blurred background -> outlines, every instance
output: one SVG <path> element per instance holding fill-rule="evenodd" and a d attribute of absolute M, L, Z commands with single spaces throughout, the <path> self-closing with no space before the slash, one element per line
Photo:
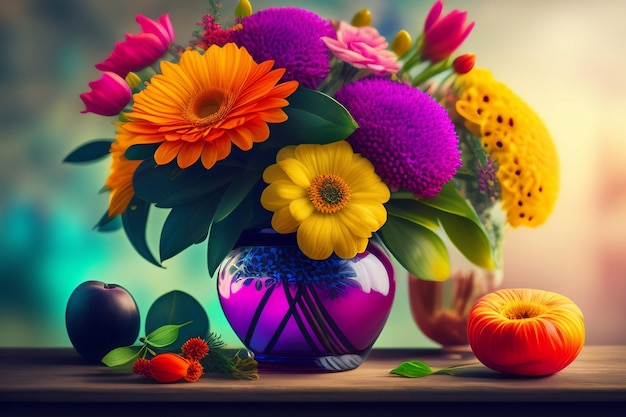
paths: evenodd
<path fill-rule="evenodd" d="M 230 345 L 240 345 L 222 315 L 216 295 L 216 282 L 209 278 L 205 264 L 205 245 L 197 245 L 166 263 L 166 269 L 155 268 L 136 254 L 121 231 L 107 234 L 91 230 L 107 206 L 107 194 L 98 194 L 108 172 L 108 161 L 84 166 L 66 165 L 61 162 L 70 151 L 87 140 L 113 137 L 112 119 L 79 112 L 84 108 L 78 96 L 100 74 L 92 65 L 103 60 L 123 34 L 140 31 L 134 19 L 138 12 L 154 19 L 168 12 L 175 27 L 177 42 L 184 45 L 208 6 L 203 0 L 24 0 L 0 3 L 0 293 L 0 346 L 70 346 L 64 323 L 65 305 L 73 289 L 85 280 L 97 280 L 124 285 L 136 299 L 144 319 L 150 304 L 159 296 L 175 289 L 190 293 L 207 308 L 212 328 Z M 576 302 L 585 314 L 588 344 L 626 344 L 626 126 L 625 27 L 626 1 L 531 0 L 445 0 L 445 12 L 455 8 L 467 10 L 477 25 L 460 51 L 477 53 L 477 66 L 488 68 L 540 114 L 553 136 L 561 161 L 561 191 L 555 210 L 547 223 L 536 229 L 509 229 L 505 244 L 504 287 L 533 287 L 561 293 Z M 361 8 L 369 8 L 381 33 L 391 39 L 400 27 L 417 36 L 432 0 L 381 1 L 252 1 L 255 9 L 288 4 L 308 8 L 325 17 L 348 20 Z M 398 290 L 389 322 L 378 341 L 377 347 L 431 347 L 436 345 L 423 336 L 411 318 L 406 291 L 406 274 L 398 270 Z M 223 1 L 222 15 L 228 22 L 237 1 Z"/>

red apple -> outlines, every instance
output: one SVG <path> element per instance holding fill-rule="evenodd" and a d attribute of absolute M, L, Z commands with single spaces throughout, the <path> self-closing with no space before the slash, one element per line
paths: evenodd
<path fill-rule="evenodd" d="M 85 281 L 74 290 L 69 298 L 66 309 L 66 326 L 69 338 L 76 351 L 88 361 L 100 361 L 106 353 L 115 348 L 132 345 L 138 337 L 140 325 L 140 316 L 137 304 L 131 294 L 122 286 L 115 284 L 109 284 L 99 281 Z"/>
<path fill-rule="evenodd" d="M 560 371 L 573 362 L 583 348 L 585 337 L 584 320 L 582 312 L 569 298 L 556 293 L 534 289 L 503 289 L 489 293 L 478 300 L 473 306 L 469 314 L 467 329 L 468 338 L 471 349 L 478 360 L 491 369 L 505 373 L 532 376 L 549 375 Z"/>

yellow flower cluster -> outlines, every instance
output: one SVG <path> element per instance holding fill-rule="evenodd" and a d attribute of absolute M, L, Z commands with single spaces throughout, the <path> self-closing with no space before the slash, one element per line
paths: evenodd
<path fill-rule="evenodd" d="M 558 193 L 559 183 L 559 171 L 557 153 L 550 134 L 542 121 L 534 111 L 505 85 L 494 78 L 490 71 L 483 69 L 475 69 L 466 74 L 459 76 L 455 82 L 454 89 L 458 97 L 456 103 L 456 111 L 465 121 L 465 127 L 476 136 L 480 138 L 484 148 L 492 157 L 498 168 L 496 175 L 500 183 L 503 207 L 507 214 L 508 222 L 514 227 L 523 225 L 537 227 L 546 221 L 554 207 Z"/>

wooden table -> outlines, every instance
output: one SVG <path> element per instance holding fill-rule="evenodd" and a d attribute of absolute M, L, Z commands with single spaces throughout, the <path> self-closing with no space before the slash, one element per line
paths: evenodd
<path fill-rule="evenodd" d="M 30 413 L 45 415 L 79 415 L 87 417 L 132 413 L 137 416 L 177 415 L 237 415 L 350 416 L 371 412 L 378 415 L 410 413 L 415 416 L 482 413 L 511 416 L 561 415 L 567 408 L 580 412 L 589 411 L 592 416 L 621 415 L 626 407 L 626 346 L 586 346 L 575 362 L 558 374 L 539 378 L 515 377 L 494 372 L 478 363 L 459 370 L 453 375 L 436 375 L 415 379 L 405 378 L 389 374 L 389 370 L 405 360 L 421 360 L 435 367 L 475 362 L 471 353 L 445 354 L 438 350 L 374 350 L 366 362 L 355 370 L 336 373 L 295 373 L 260 370 L 260 379 L 251 381 L 235 380 L 216 375 L 207 375 L 195 383 L 157 384 L 133 374 L 119 374 L 104 366 L 85 364 L 71 348 L 25 349 L 0 348 L 0 416 L 16 417 Z"/>

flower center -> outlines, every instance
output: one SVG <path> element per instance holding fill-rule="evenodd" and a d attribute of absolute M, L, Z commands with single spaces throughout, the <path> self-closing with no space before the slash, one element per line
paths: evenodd
<path fill-rule="evenodd" d="M 184 110 L 183 117 L 195 126 L 201 127 L 210 125 L 222 119 L 228 111 L 231 103 L 227 96 L 222 90 L 216 89 L 210 89 L 197 92 L 191 99 Z"/>
<path fill-rule="evenodd" d="M 514 320 L 520 320 L 532 318 L 536 317 L 540 315 L 545 311 L 545 307 L 534 303 L 523 302 L 519 302 L 507 306 L 503 309 L 502 313 L 507 319 Z"/>
<path fill-rule="evenodd" d="M 349 202 L 351 193 L 349 186 L 342 178 L 334 174 L 323 174 L 315 177 L 308 188 L 308 196 L 314 207 L 320 212 L 327 214 L 331 214 L 340 210 Z"/>

